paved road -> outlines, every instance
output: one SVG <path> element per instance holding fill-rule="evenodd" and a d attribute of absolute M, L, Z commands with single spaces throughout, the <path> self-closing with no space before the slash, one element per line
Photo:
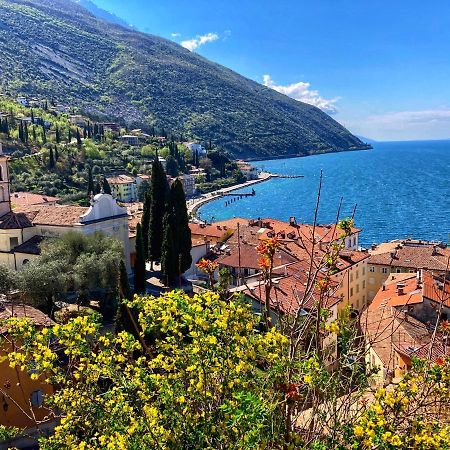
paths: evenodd
<path fill-rule="evenodd" d="M 188 214 L 195 217 L 197 211 L 200 207 L 209 202 L 221 197 L 223 194 L 227 193 L 250 186 L 267 180 L 273 177 L 275 175 L 265 172 L 261 172 L 258 177 L 258 179 L 248 181 L 244 183 L 225 188 L 205 194 L 200 197 L 195 199 L 189 200 L 187 204 L 188 210 Z"/>

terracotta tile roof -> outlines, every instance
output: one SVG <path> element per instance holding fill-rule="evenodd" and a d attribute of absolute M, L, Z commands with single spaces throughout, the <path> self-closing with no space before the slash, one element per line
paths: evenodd
<path fill-rule="evenodd" d="M 80 217 L 87 212 L 90 208 L 70 205 L 36 205 L 34 206 L 22 207 L 17 209 L 18 211 L 23 212 L 34 225 L 41 225 L 72 226 L 80 222 Z"/>
<path fill-rule="evenodd" d="M 40 245 L 44 239 L 44 237 L 39 235 L 33 237 L 27 241 L 18 246 L 14 248 L 14 253 L 22 253 L 26 254 L 39 255 L 40 253 Z"/>
<path fill-rule="evenodd" d="M 450 257 L 450 248 L 428 243 L 417 244 L 406 241 L 402 241 L 394 246 L 390 243 L 382 248 L 390 250 L 380 253 L 380 249 L 375 249 L 374 251 L 370 251 L 371 255 L 368 264 L 383 265 L 416 269 L 424 268 L 435 271 L 445 271 Z"/>
<path fill-rule="evenodd" d="M 217 260 L 218 263 L 225 266 L 238 268 L 240 263 L 241 268 L 245 268 L 259 270 L 258 262 L 261 258 L 256 249 L 256 245 L 241 243 L 240 253 L 237 245 L 229 246 L 227 250 L 229 254 L 221 255 Z M 282 249 L 275 254 L 274 267 L 276 268 L 293 263 L 297 260 Z"/>
<path fill-rule="evenodd" d="M 424 297 L 435 302 L 442 303 L 450 309 L 450 279 L 447 279 L 444 284 L 444 277 L 434 275 L 431 271 L 423 271 L 423 287 L 422 289 Z"/>
<path fill-rule="evenodd" d="M 106 178 L 109 184 L 131 184 L 135 183 L 135 178 L 131 177 L 127 175 L 116 175 L 118 176 Z"/>
<path fill-rule="evenodd" d="M 53 204 L 59 202 L 60 200 L 59 198 L 28 192 L 14 192 L 16 193 L 11 193 L 10 197 L 12 205 L 20 207 L 21 206 L 33 205 L 42 204 Z"/>
<path fill-rule="evenodd" d="M 316 308 L 319 297 L 318 291 L 314 289 L 313 291 L 305 295 L 305 285 L 307 278 L 301 276 L 290 276 L 274 279 L 274 285 L 271 294 L 271 308 L 275 311 L 279 311 L 284 314 L 295 314 L 299 309 L 312 310 Z M 265 292 L 263 282 L 255 282 L 235 290 L 242 292 L 248 296 L 262 303 L 265 301 Z M 326 299 L 326 304 L 322 307 L 330 308 L 339 302 L 339 298 L 332 295 Z"/>
<path fill-rule="evenodd" d="M 238 222 L 240 226 L 240 236 L 252 242 L 273 237 L 277 237 L 283 241 L 298 241 L 305 245 L 312 243 L 313 226 L 306 224 L 300 224 L 285 222 L 269 218 L 261 219 L 253 219 L 249 220 L 240 218 L 237 218 L 226 221 L 215 222 L 216 225 L 226 226 L 237 229 Z M 326 244 L 340 238 L 343 232 L 335 227 L 335 225 L 317 225 L 314 231 L 316 242 Z M 352 228 L 353 233 L 359 233 L 361 230 L 357 228 Z"/>
<path fill-rule="evenodd" d="M 10 212 L 0 217 L 0 229 L 21 229 L 31 227 L 34 225 L 29 218 L 25 213 L 15 212 Z"/>
<path fill-rule="evenodd" d="M 2 322 L 8 319 L 13 317 L 22 318 L 28 318 L 32 320 L 37 326 L 44 326 L 46 327 L 54 325 L 54 322 L 46 315 L 37 309 L 31 306 L 23 304 L 15 304 L 10 302 L 6 302 L 0 301 L 0 333 L 4 333 L 7 331 L 7 327 L 1 324 Z"/>
<path fill-rule="evenodd" d="M 194 223 L 189 223 L 189 227 L 191 231 L 192 236 L 202 236 L 215 238 L 219 239 L 224 237 L 229 234 L 234 232 L 234 229 L 229 228 L 225 226 L 215 224 L 213 225 L 206 225 Z"/>
<path fill-rule="evenodd" d="M 415 274 L 396 274 L 389 278 L 384 287 L 377 294 L 367 309 L 361 314 L 360 323 L 366 339 L 388 369 L 393 370 L 396 364 L 395 351 L 409 357 L 415 356 L 428 357 L 432 329 L 425 324 L 410 315 L 404 308 L 405 306 L 419 304 L 423 302 L 425 292 L 428 292 L 427 298 L 431 298 L 439 290 L 436 286 L 435 278 L 431 272 L 424 272 L 422 284 L 418 285 L 418 280 Z M 443 355 L 444 348 L 438 337 L 433 346 L 431 355 L 433 360 Z M 447 302 L 450 307 L 450 284 L 449 282 Z M 402 291 L 398 292 L 398 286 L 402 287 Z"/>

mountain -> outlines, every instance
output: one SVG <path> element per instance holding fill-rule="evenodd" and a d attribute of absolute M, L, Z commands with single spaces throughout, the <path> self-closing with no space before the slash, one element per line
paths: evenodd
<path fill-rule="evenodd" d="M 76 4 L 77 2 L 95 16 L 108 22 L 115 24 L 120 25 L 126 28 L 132 29 L 133 28 L 122 19 L 114 14 L 110 12 L 98 7 L 96 4 L 89 0 L 75 0 Z"/>
<path fill-rule="evenodd" d="M 368 148 L 362 142 L 329 116 L 315 107 L 296 101 L 257 83 L 185 49 L 174 42 L 109 23 L 96 17 L 78 3 L 71 0 L 0 0 L 0 86 L 5 92 L 47 96 L 69 105 L 75 105 L 88 114 L 120 121 L 130 126 L 146 128 L 153 126 L 205 142 L 211 139 L 215 145 L 230 151 L 237 157 L 266 157 Z"/>
<path fill-rule="evenodd" d="M 375 139 L 368 138 L 364 136 L 358 135 L 354 135 L 356 136 L 363 142 L 369 144 L 374 144 L 378 142 L 379 141 L 373 140 Z"/>

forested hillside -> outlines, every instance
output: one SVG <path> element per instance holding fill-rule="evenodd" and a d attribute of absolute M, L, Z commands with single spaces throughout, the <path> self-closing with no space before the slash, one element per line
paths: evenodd
<path fill-rule="evenodd" d="M 141 33 L 102 21 L 71 0 L 0 0 L 0 50 L 2 57 L 0 68 L 0 85 L 5 92 L 38 95 L 76 106 L 92 116 L 119 120 L 125 125 L 144 128 L 152 126 L 168 128 L 171 133 L 181 133 L 204 142 L 210 139 L 218 146 L 231 152 L 238 157 L 273 156 L 293 154 L 304 155 L 317 152 L 350 150 L 364 147 L 361 141 L 338 123 L 317 108 L 291 99 L 185 49 L 175 43 L 156 36 Z"/>

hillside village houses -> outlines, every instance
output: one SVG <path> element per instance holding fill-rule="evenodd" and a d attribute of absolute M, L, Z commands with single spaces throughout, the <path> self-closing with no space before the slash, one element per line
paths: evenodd
<path fill-rule="evenodd" d="M 368 263 L 368 269 L 369 273 L 368 282 L 368 294 L 369 300 L 373 299 L 378 291 L 389 277 L 391 273 L 415 273 L 421 269 L 428 269 L 442 274 L 449 270 L 448 263 L 450 256 L 450 248 L 445 246 L 442 242 L 430 242 L 419 240 L 407 239 L 405 240 L 396 240 L 373 247 L 369 250 L 370 256 Z"/>
<path fill-rule="evenodd" d="M 193 142 L 184 142 L 183 145 L 186 146 L 194 155 L 197 151 L 198 153 L 199 157 L 205 157 L 207 154 L 207 150 L 200 144 Z"/>
<path fill-rule="evenodd" d="M 450 316 L 450 280 L 431 271 L 421 270 L 416 273 L 396 273 L 389 276 L 369 306 L 362 314 L 360 320 L 360 325 L 365 338 L 366 354 L 365 358 L 367 366 L 373 369 L 376 373 L 375 382 L 381 385 L 386 385 L 398 379 L 411 369 L 413 357 L 424 358 L 437 362 L 450 353 L 449 333 L 443 333 L 442 326 L 447 324 L 450 332 L 449 320 Z"/>
<path fill-rule="evenodd" d="M 132 203 L 138 201 L 138 196 L 139 186 L 145 181 L 150 184 L 151 180 L 151 175 L 139 174 L 135 177 L 130 175 L 122 174 L 121 174 L 107 178 L 108 184 L 110 185 L 112 196 L 119 201 L 125 203 Z M 177 177 L 182 183 L 185 194 L 187 198 L 194 196 L 196 193 L 195 176 L 190 174 L 184 174 Z M 167 175 L 168 182 L 170 186 L 176 179 Z"/>
<path fill-rule="evenodd" d="M 239 170 L 243 173 L 247 180 L 247 181 L 252 180 L 254 180 L 258 178 L 258 169 L 245 161 L 241 161 L 239 160 L 235 163 L 237 163 Z"/>
<path fill-rule="evenodd" d="M 126 209 L 119 206 L 111 196 L 106 194 L 98 194 L 92 199 L 90 207 L 83 207 L 72 205 L 49 205 L 45 204 L 25 205 L 12 209 L 11 204 L 8 170 L 8 156 L 4 155 L 0 143 L 0 264 L 4 264 L 14 270 L 20 270 L 21 267 L 39 254 L 39 245 L 44 238 L 60 236 L 70 231 L 76 231 L 86 234 L 101 232 L 116 238 L 123 244 L 127 269 L 131 270 L 129 255 L 130 255 L 128 230 L 128 214 Z"/>

